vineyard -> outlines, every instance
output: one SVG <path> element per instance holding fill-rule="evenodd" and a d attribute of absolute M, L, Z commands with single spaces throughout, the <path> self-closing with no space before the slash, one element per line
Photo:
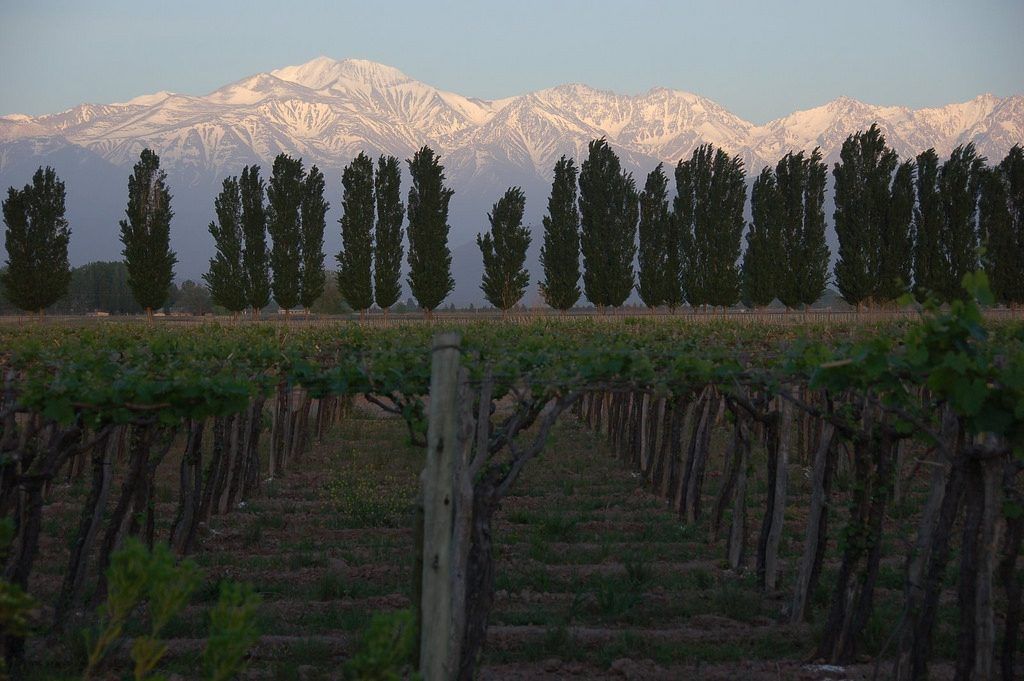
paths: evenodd
<path fill-rule="evenodd" d="M 553 319 L 398 325 L 29 325 L 0 328 L 0 509 L 9 530 L 1 614 L 7 670 L 26 678 L 147 678 L 158 672 L 190 678 L 401 678 L 415 667 L 426 678 L 688 678 L 893 678 L 1020 679 L 1024 440 L 1024 326 L 1012 320 L 986 320 L 974 300 L 887 322 L 761 323 L 670 318 Z M 117 610 L 132 554 L 174 585 L 180 570 L 204 573 L 174 598 L 154 587 Z M 979 303 L 990 303 L 984 275 L 966 281 Z M 215 601 L 208 626 L 196 601 Z"/>

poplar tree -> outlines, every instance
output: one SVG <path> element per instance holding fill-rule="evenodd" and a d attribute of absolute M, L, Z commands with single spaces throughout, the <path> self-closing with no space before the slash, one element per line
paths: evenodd
<path fill-rule="evenodd" d="M 362 315 L 373 303 L 372 276 L 374 208 L 374 180 L 372 159 L 361 152 L 343 171 L 342 180 L 343 189 L 341 227 L 342 249 L 337 258 L 339 265 L 337 277 L 339 290 L 348 304 Z"/>
<path fill-rule="evenodd" d="M 984 236 L 985 262 L 994 293 L 1001 302 L 1014 306 L 1024 303 L 1024 148 L 1016 144 L 998 166 L 986 172 L 982 184 L 979 212 L 979 221 Z"/>
<path fill-rule="evenodd" d="M 38 312 L 41 316 L 44 310 L 64 296 L 72 279 L 67 252 L 71 232 L 65 216 L 65 187 L 51 167 L 40 168 L 33 175 L 32 182 L 21 189 L 9 188 L 7 198 L 2 203 L 2 211 L 5 224 L 5 245 L 8 257 L 6 267 L 0 275 L 0 285 L 7 300 L 21 310 Z"/>
<path fill-rule="evenodd" d="M 242 254 L 244 242 L 241 195 L 237 176 L 224 179 L 221 192 L 215 199 L 215 212 L 218 219 L 210 223 L 208 229 L 214 240 L 215 250 L 215 257 L 209 260 L 209 271 L 202 276 L 208 285 L 212 301 L 235 314 L 247 307 L 246 284 L 246 273 L 243 263 Z"/>
<path fill-rule="evenodd" d="M 530 229 L 522 224 L 525 207 L 525 195 L 519 187 L 512 187 L 493 205 L 492 210 L 487 216 L 490 224 L 490 233 L 478 234 L 476 240 L 482 254 L 484 270 L 481 288 L 489 302 L 503 311 L 509 310 L 522 298 L 529 283 L 529 274 L 525 267 L 526 253 L 531 241 Z"/>
<path fill-rule="evenodd" d="M 314 164 L 302 182 L 302 197 L 300 207 L 301 234 L 300 251 L 300 290 L 299 301 L 308 313 L 316 301 L 324 292 L 326 277 L 324 266 L 325 255 L 323 248 L 324 244 L 325 218 L 329 205 L 324 196 L 325 183 L 323 174 Z"/>
<path fill-rule="evenodd" d="M 771 168 L 766 166 L 754 182 L 751 191 L 751 204 L 752 220 L 746 237 L 747 245 L 742 264 L 743 296 L 744 303 L 751 307 L 765 307 L 778 297 L 780 271 L 784 264 L 780 233 L 782 222 L 780 200 L 775 175 Z"/>
<path fill-rule="evenodd" d="M 124 261 L 128 272 L 128 283 L 136 300 L 149 316 L 165 304 L 173 279 L 173 270 L 177 260 L 175 253 L 170 249 L 170 223 L 172 218 L 171 197 L 166 185 L 166 174 L 159 168 L 159 156 L 147 148 L 142 151 L 128 182 L 127 219 L 119 222 Z"/>
<path fill-rule="evenodd" d="M 667 194 L 667 179 L 661 163 L 647 176 L 644 189 L 639 198 L 639 242 L 638 261 L 639 265 L 638 292 L 644 303 L 651 308 L 664 304 L 674 307 L 678 306 L 681 298 L 678 265 L 678 244 L 673 238 L 672 228 L 673 222 Z"/>
<path fill-rule="evenodd" d="M 621 170 L 620 161 L 605 139 L 590 141 L 588 157 L 581 165 L 579 181 L 579 204 L 581 224 L 581 249 L 584 267 L 584 289 L 589 300 L 597 306 L 621 306 L 631 293 L 634 285 L 633 261 L 636 254 L 636 234 L 638 215 L 638 196 L 632 176 Z"/>
<path fill-rule="evenodd" d="M 691 305 L 733 306 L 740 300 L 740 277 L 739 262 L 744 224 L 743 214 L 746 198 L 745 178 L 742 159 L 738 156 L 732 156 L 710 144 L 704 144 L 693 151 L 690 161 L 680 160 L 675 171 L 677 194 L 674 204 L 675 218 L 681 222 L 681 245 L 684 253 L 683 288 Z"/>
<path fill-rule="evenodd" d="M 268 207 L 268 231 L 272 240 L 270 260 L 272 272 L 271 289 L 275 300 L 286 314 L 300 302 L 301 284 L 301 248 L 302 244 L 301 211 L 304 194 L 303 180 L 304 176 L 302 161 L 281 152 L 275 159 L 271 178 L 267 187 Z"/>
<path fill-rule="evenodd" d="M 963 276 L 977 270 L 979 263 L 977 213 L 981 177 L 986 158 L 978 156 L 972 142 L 964 146 L 958 146 L 939 170 L 938 186 L 942 227 L 940 242 L 943 248 L 943 276 L 941 285 L 938 290 L 942 300 L 949 301 L 964 297 L 966 293 L 962 286 Z"/>
<path fill-rule="evenodd" d="M 267 246 L 267 214 L 264 195 L 265 189 L 258 165 L 244 166 L 239 183 L 242 228 L 244 240 L 242 259 L 245 276 L 245 290 L 246 304 L 252 308 L 254 318 L 258 318 L 260 310 L 269 304 L 271 291 L 270 278 L 270 264 Z"/>
<path fill-rule="evenodd" d="M 402 237 L 402 226 L 405 210 L 400 197 L 400 167 L 398 159 L 392 156 L 381 156 L 378 160 L 377 171 L 374 182 L 377 216 L 374 244 L 374 286 L 376 303 L 386 314 L 387 310 L 398 301 L 401 294 L 401 262 L 403 254 Z"/>
<path fill-rule="evenodd" d="M 835 182 L 835 203 L 834 222 L 839 244 L 839 253 L 835 268 L 835 280 L 841 294 L 848 303 L 859 307 L 865 302 L 870 302 L 876 293 L 881 266 L 882 232 L 881 226 L 886 220 L 890 198 L 890 182 L 898 161 L 896 153 L 886 145 L 885 139 L 878 126 L 873 124 L 868 131 L 861 131 L 847 137 L 842 146 L 840 163 L 835 164 L 833 171 Z"/>
<path fill-rule="evenodd" d="M 579 214 L 577 206 L 577 169 L 573 160 L 563 155 L 555 165 L 554 174 L 547 212 L 543 219 L 544 235 L 540 255 L 540 260 L 545 278 L 540 284 L 540 289 L 548 305 L 559 310 L 567 310 L 574 306 L 582 293 L 579 286 L 580 272 L 580 253 Z"/>
<path fill-rule="evenodd" d="M 412 180 L 408 199 L 409 235 L 408 261 L 410 268 L 408 282 L 413 295 L 428 317 L 454 289 L 454 281 L 451 275 L 451 255 L 448 244 L 450 227 L 447 221 L 450 199 L 455 191 L 445 186 L 444 169 L 432 149 L 424 145 L 408 162 Z"/>
<path fill-rule="evenodd" d="M 914 211 L 913 228 L 914 258 L 913 268 L 914 290 L 915 296 L 921 303 L 932 295 L 937 295 L 943 286 L 944 268 L 943 260 L 941 207 L 938 184 L 939 162 L 935 149 L 929 149 L 916 157 L 916 185 L 917 204 Z"/>
<path fill-rule="evenodd" d="M 895 301 L 910 290 L 913 261 L 914 170 L 913 160 L 906 160 L 898 166 L 892 181 L 887 213 L 881 226 L 882 230 L 880 238 L 879 268 L 874 298 L 881 301 Z"/>
<path fill-rule="evenodd" d="M 827 173 L 820 151 L 817 147 L 808 157 L 802 151 L 796 154 L 788 153 L 776 166 L 776 180 L 779 204 L 781 258 L 775 294 L 783 304 L 791 308 L 813 304 L 822 296 L 827 282 L 829 254 L 825 238 L 824 195 Z"/>

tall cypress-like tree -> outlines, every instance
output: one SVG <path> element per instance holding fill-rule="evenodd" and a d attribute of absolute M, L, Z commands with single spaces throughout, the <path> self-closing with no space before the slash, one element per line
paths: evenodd
<path fill-rule="evenodd" d="M 665 304 L 674 308 L 680 304 L 681 290 L 678 265 L 679 261 L 678 242 L 674 240 L 672 215 L 670 210 L 667 192 L 668 180 L 660 163 L 656 168 L 647 176 L 644 189 L 639 198 L 639 243 L 638 260 L 639 266 L 638 291 L 641 298 L 647 306 L 652 308 Z"/>
<path fill-rule="evenodd" d="M 824 292 L 827 281 L 829 254 L 825 237 L 824 196 L 827 174 L 820 151 L 817 147 L 808 157 L 802 151 L 796 154 L 788 153 L 776 166 L 776 179 L 779 202 L 781 259 L 776 294 L 782 303 L 792 308 L 814 304 Z"/>
<path fill-rule="evenodd" d="M 454 288 L 454 281 L 451 275 L 451 255 L 448 244 L 450 227 L 447 221 L 450 199 L 455 191 L 445 186 L 444 169 L 432 149 L 424 145 L 408 162 L 412 179 L 408 200 L 409 233 L 409 247 L 408 260 L 410 271 L 408 280 L 413 296 L 429 317 Z"/>
<path fill-rule="evenodd" d="M 329 205 L 324 196 L 325 181 L 323 174 L 314 164 L 303 180 L 300 213 L 301 224 L 300 267 L 301 286 L 299 300 L 307 313 L 324 291 L 326 279 L 324 246 L 325 218 Z"/>
<path fill-rule="evenodd" d="M 621 306 L 632 292 L 634 281 L 633 261 L 636 254 L 636 233 L 639 214 L 638 196 L 632 176 L 621 170 L 620 161 L 605 139 L 590 141 L 588 157 L 581 165 L 579 181 L 579 203 L 581 222 L 581 249 L 584 267 L 584 289 L 589 300 L 597 306 Z"/>
<path fill-rule="evenodd" d="M 254 318 L 258 318 L 260 310 L 269 304 L 271 291 L 270 278 L 270 264 L 267 245 L 267 213 L 264 194 L 265 188 L 258 165 L 244 166 L 239 184 L 241 204 L 241 218 L 244 241 L 242 260 L 245 273 L 245 290 L 246 304 L 252 308 Z"/>
<path fill-rule="evenodd" d="M 71 229 L 65 217 L 65 187 L 51 167 L 40 168 L 33 174 L 32 183 L 19 190 L 10 187 L 7 199 L 1 204 L 5 225 L 5 244 L 8 257 L 6 267 L 0 276 L 0 284 L 8 301 L 21 310 L 42 312 L 66 294 L 71 278 L 71 274 L 67 252 Z"/>
<path fill-rule="evenodd" d="M 529 274 L 525 267 L 526 253 L 531 241 L 530 229 L 522 224 L 525 207 L 525 195 L 519 187 L 512 187 L 494 204 L 488 216 L 490 232 L 477 235 L 477 242 L 482 254 L 484 270 L 481 288 L 487 300 L 497 308 L 506 311 L 521 300 L 529 283 Z"/>
<path fill-rule="evenodd" d="M 891 197 L 890 185 L 898 160 L 896 153 L 886 145 L 884 136 L 876 124 L 867 131 L 861 131 L 846 138 L 842 146 L 840 163 L 835 164 L 833 171 L 835 182 L 835 206 L 834 221 L 839 243 L 839 255 L 835 268 L 835 281 L 843 297 L 849 304 L 858 306 L 873 299 L 877 292 L 881 261 L 883 225 L 887 219 Z"/>
<path fill-rule="evenodd" d="M 914 292 L 917 299 L 922 302 L 932 295 L 937 295 L 943 286 L 944 271 L 942 237 L 943 223 L 938 185 L 939 163 L 938 157 L 934 149 L 929 149 L 916 157 L 916 185 L 917 205 L 914 211 L 913 230 L 914 256 L 913 270 Z"/>
<path fill-rule="evenodd" d="M 234 313 L 244 310 L 248 304 L 246 292 L 246 274 L 242 256 L 244 241 L 242 218 L 242 203 L 238 177 L 226 177 L 223 182 L 221 192 L 215 199 L 215 211 L 218 219 L 210 223 L 208 229 L 213 238 L 216 252 L 214 257 L 209 262 L 209 270 L 203 277 L 209 287 L 210 295 L 213 302 Z"/>
<path fill-rule="evenodd" d="M 739 262 L 744 224 L 743 214 L 746 198 L 745 178 L 742 159 L 738 156 L 732 156 L 710 144 L 704 144 L 693 151 L 690 161 L 680 160 L 675 171 L 677 194 L 674 205 L 675 218 L 680 221 L 684 268 L 683 275 L 684 291 L 691 305 L 733 306 L 740 300 L 740 277 Z"/>
<path fill-rule="evenodd" d="M 374 181 L 377 215 L 374 244 L 374 284 L 376 303 L 386 313 L 389 308 L 397 302 L 401 294 L 401 262 L 403 254 L 402 237 L 402 226 L 405 210 L 400 194 L 400 167 L 398 158 L 381 156 L 378 160 L 377 171 Z"/>
<path fill-rule="evenodd" d="M 874 298 L 881 301 L 895 301 L 910 290 L 913 260 L 914 171 L 914 164 L 912 160 L 906 160 L 898 166 L 892 181 L 887 214 L 882 226 L 880 241 L 879 268 Z"/>
<path fill-rule="evenodd" d="M 344 298 L 354 310 L 364 313 L 373 303 L 372 276 L 374 208 L 374 180 L 372 159 L 361 152 L 344 170 L 342 175 L 343 195 L 342 201 L 343 215 L 339 221 L 341 225 L 342 251 L 336 256 L 339 264 L 338 279 L 338 288 Z"/>
<path fill-rule="evenodd" d="M 771 168 L 766 166 L 754 182 L 751 191 L 751 204 L 752 220 L 746 237 L 747 245 L 742 264 L 743 298 L 746 305 L 753 307 L 765 307 L 778 297 L 779 277 L 784 262 L 781 240 L 781 204 L 775 174 Z"/>
<path fill-rule="evenodd" d="M 540 284 L 540 289 L 548 305 L 559 310 L 567 310 L 575 305 L 582 293 L 579 286 L 580 272 L 580 255 L 579 214 L 577 206 L 577 170 L 573 160 L 563 155 L 554 167 L 554 177 L 548 203 L 547 215 L 543 218 L 544 235 L 540 255 L 540 260 L 545 278 Z"/>
<path fill-rule="evenodd" d="M 943 248 L 943 259 L 944 275 L 939 293 L 944 302 L 964 297 L 966 293 L 962 286 L 963 276 L 979 268 L 977 212 L 981 178 L 986 159 L 977 155 L 973 142 L 964 146 L 958 146 L 939 170 L 938 185 L 942 224 L 941 241 Z"/>
<path fill-rule="evenodd" d="M 984 262 L 996 298 L 1004 303 L 1015 306 L 1024 303 L 1024 146 L 1015 145 L 997 167 L 985 172 L 981 187 L 981 195 L 979 207 L 979 220 L 985 251 Z"/>
<path fill-rule="evenodd" d="M 177 261 L 176 255 L 170 248 L 170 225 L 173 214 L 171 207 L 171 196 L 166 185 L 166 174 L 159 168 L 159 156 L 149 149 L 143 149 L 128 182 L 127 220 L 120 220 L 120 236 L 123 246 L 124 261 L 128 272 L 128 283 L 137 302 L 151 316 L 153 311 L 162 307 L 166 301 L 173 281 L 173 268 Z"/>
<path fill-rule="evenodd" d="M 272 271 L 271 289 L 276 302 L 286 312 L 299 304 L 302 287 L 301 272 L 301 254 L 302 242 L 301 209 L 304 195 L 303 186 L 304 174 L 302 161 L 281 152 L 275 159 L 271 178 L 267 187 L 268 205 L 268 229 L 272 242 L 270 262 Z"/>

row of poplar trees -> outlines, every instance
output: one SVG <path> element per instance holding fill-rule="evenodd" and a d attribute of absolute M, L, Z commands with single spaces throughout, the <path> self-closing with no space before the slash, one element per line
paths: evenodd
<path fill-rule="evenodd" d="M 920 300 L 932 297 L 946 302 L 966 295 L 961 285 L 964 275 L 981 268 L 987 271 L 996 299 L 1009 304 L 1024 304 L 1024 148 L 1016 144 L 998 165 L 988 166 L 985 158 L 978 155 L 973 144 L 958 146 L 943 163 L 933 148 L 901 163 L 895 151 L 889 148 L 877 126 L 848 137 L 841 148 L 841 161 L 835 165 L 835 224 L 839 245 L 834 282 L 845 300 L 854 305 L 891 302 L 911 292 Z"/>
<path fill-rule="evenodd" d="M 257 165 L 244 168 L 241 180 L 227 178 L 220 196 L 214 201 L 218 219 L 209 226 L 217 249 L 206 278 L 214 301 L 232 312 L 250 307 L 255 311 L 269 303 L 269 295 L 285 310 L 298 304 L 308 310 L 325 288 L 323 243 L 324 217 L 329 204 L 323 199 L 324 177 L 315 166 L 304 174 L 301 161 L 281 153 L 274 162 L 272 177 L 266 187 L 267 206 L 263 204 L 263 188 Z M 376 163 L 362 152 L 342 171 L 342 217 L 340 221 L 342 249 L 338 256 L 337 287 L 347 303 L 362 314 L 375 303 L 385 311 L 397 302 L 402 290 L 400 278 L 403 253 L 403 225 L 406 209 L 401 200 L 400 162 L 393 156 L 381 156 Z M 430 314 L 454 288 L 448 244 L 448 205 L 453 191 L 444 185 L 444 169 L 430 147 L 423 147 L 407 162 L 413 181 L 408 195 L 410 288 L 421 307 Z M 273 241 L 268 257 L 263 224 Z"/>
<path fill-rule="evenodd" d="M 315 164 L 306 172 L 302 160 L 282 153 L 275 158 L 270 179 L 265 184 L 258 165 L 244 166 L 240 177 L 230 176 L 223 181 L 222 190 L 215 200 L 216 220 L 208 225 L 217 250 L 204 277 L 214 302 L 234 314 L 250 308 L 256 318 L 272 297 L 285 312 L 299 306 L 308 310 L 323 293 L 326 281 L 324 246 L 325 218 L 329 205 L 324 196 L 324 176 Z"/>
<path fill-rule="evenodd" d="M 647 177 L 641 192 L 604 139 L 593 141 L 578 171 L 571 158 L 557 161 L 544 226 L 541 291 L 549 305 L 561 310 L 572 308 L 583 295 L 596 306 L 621 306 L 635 288 L 647 306 L 733 306 L 741 301 L 750 306 L 765 306 L 776 300 L 793 309 L 819 301 L 829 283 L 831 255 L 826 240 L 825 201 L 827 169 L 819 149 L 786 154 L 774 167 L 765 167 L 751 185 L 751 224 L 745 225 L 746 184 L 742 160 L 706 143 L 675 166 L 675 197 L 669 202 L 668 179 L 661 163 Z M 835 185 L 834 221 L 840 250 L 832 273 L 839 292 L 851 306 L 890 304 L 909 293 L 946 302 L 963 296 L 962 276 L 980 268 L 987 270 L 996 299 L 1009 304 L 1024 304 L 1024 148 L 1017 144 L 997 166 L 989 167 L 971 143 L 957 148 L 941 165 L 934 148 L 901 163 L 877 126 L 847 137 L 832 171 Z M 511 189 L 489 215 L 496 234 L 507 202 L 519 208 L 512 214 L 521 217 L 522 193 Z M 510 306 L 508 295 L 500 302 L 490 293 L 492 273 L 484 241 L 484 291 L 497 307 Z M 530 235 L 526 232 L 515 262 L 522 264 Z M 525 270 L 520 270 L 516 297 L 526 290 Z M 740 247 L 746 230 L 746 250 Z"/>
<path fill-rule="evenodd" d="M 454 288 L 448 239 L 450 230 L 448 222 L 449 204 L 454 191 L 445 184 L 444 168 L 433 150 L 425 145 L 406 161 L 412 179 L 405 208 L 401 200 L 401 177 L 399 160 L 391 156 L 379 156 L 375 170 L 372 158 L 360 153 L 342 172 L 343 187 L 341 227 L 342 249 L 338 256 L 338 289 L 348 304 L 361 315 L 375 303 L 385 312 L 398 301 L 402 288 L 400 278 L 403 253 L 403 221 L 408 212 L 408 283 L 413 296 L 429 317 Z"/>
<path fill-rule="evenodd" d="M 689 160 L 680 161 L 675 170 L 677 195 L 669 208 L 668 179 L 661 164 L 648 175 L 643 191 L 638 191 L 631 175 L 623 170 L 618 157 L 604 138 L 590 142 L 587 157 L 578 168 L 573 159 L 562 156 L 555 166 L 547 213 L 543 219 L 544 234 L 540 257 L 544 276 L 539 286 L 547 304 L 562 311 L 573 307 L 583 295 L 599 308 L 622 306 L 636 286 L 646 305 L 677 307 L 687 300 L 692 305 L 733 305 L 739 298 L 741 281 L 738 263 L 744 221 L 745 179 L 741 160 L 707 144 L 697 148 Z M 529 281 L 525 260 L 531 232 L 521 224 L 526 200 L 520 188 L 510 188 L 488 214 L 491 231 L 476 238 L 484 259 L 483 291 L 490 302 L 505 311 L 521 300 Z M 639 277 L 634 271 L 634 260 L 639 262 Z"/>
<path fill-rule="evenodd" d="M 71 232 L 66 215 L 66 187 L 51 167 L 37 169 L 30 183 L 19 189 L 11 187 L 2 206 L 6 227 L 5 244 L 8 255 L 7 266 L 0 279 L 6 298 L 19 309 L 37 312 L 42 316 L 44 310 L 66 295 L 71 279 L 68 251 Z M 129 287 L 138 304 L 149 314 L 164 305 L 170 292 L 176 256 L 170 248 L 171 197 L 166 184 L 166 175 L 160 170 L 158 155 L 145 148 L 128 181 L 128 199 L 125 218 L 119 223 Z"/>
<path fill-rule="evenodd" d="M 583 295 L 598 308 L 621 306 L 635 289 L 649 307 L 667 306 L 674 309 L 686 302 L 693 306 L 732 306 L 741 300 L 745 275 L 739 264 L 745 221 L 746 184 L 743 161 L 708 143 L 697 148 L 688 159 L 680 160 L 674 170 L 675 198 L 669 199 L 669 178 L 661 164 L 648 174 L 642 190 L 638 190 L 631 175 L 623 170 L 618 157 L 604 138 L 590 142 L 587 156 L 578 169 L 573 160 L 563 156 L 556 164 L 547 213 L 543 219 L 544 239 L 540 257 L 544 275 L 539 287 L 547 303 L 560 311 L 573 307 Z M 794 261 L 784 278 L 802 276 L 802 269 L 821 268 L 820 281 L 786 283 L 801 290 L 805 297 L 816 301 L 825 287 L 828 258 L 822 217 L 819 224 L 810 219 L 800 233 L 817 233 L 806 238 L 807 246 L 792 245 L 817 263 L 804 268 Z M 800 154 L 791 161 L 807 175 L 807 182 L 818 181 L 808 170 L 811 160 Z M 816 208 L 810 203 L 794 207 L 802 217 Z M 819 153 L 812 156 L 820 164 Z"/>
<path fill-rule="evenodd" d="M 659 163 L 639 191 L 604 138 L 592 141 L 580 167 L 564 156 L 557 162 L 543 227 L 541 292 L 549 306 L 571 309 L 583 295 L 598 307 L 621 306 L 635 288 L 648 307 L 764 305 L 776 300 L 791 308 L 817 302 L 829 282 L 830 255 L 825 239 L 824 193 L 828 174 L 819 150 L 786 154 L 774 168 L 765 167 L 752 184 L 750 229 L 744 222 L 746 187 L 742 160 L 706 143 L 674 167 L 675 197 L 669 201 L 668 177 Z M 1024 148 L 1017 144 L 998 165 L 989 167 L 971 144 L 956 148 L 942 164 L 933 148 L 901 163 L 877 127 L 848 136 L 832 172 L 835 185 L 834 220 L 839 246 L 833 282 L 850 305 L 886 304 L 908 293 L 947 301 L 962 296 L 962 276 L 981 267 L 987 271 L 998 301 L 1024 304 Z M 266 185 L 256 164 L 224 180 L 209 228 L 217 248 L 205 278 L 215 302 L 234 313 L 250 308 L 257 314 L 273 297 L 282 308 L 311 307 L 325 288 L 323 241 L 328 203 L 324 198 L 324 176 L 315 165 L 306 172 L 301 160 L 280 153 Z M 351 308 L 363 312 L 374 304 L 386 311 L 400 298 L 404 218 L 408 212 L 408 284 L 418 304 L 430 314 L 453 290 L 447 207 L 453 194 L 436 153 L 424 146 L 407 162 L 412 180 L 406 209 L 401 200 L 399 160 L 381 155 L 376 164 L 362 153 L 344 169 L 338 287 Z M 10 188 L 3 204 L 8 262 L 0 280 L 7 298 L 20 309 L 40 312 L 66 294 L 70 278 L 67 250 L 71 230 L 65 217 L 65 187 L 52 168 L 40 168 L 23 189 Z M 166 304 L 177 259 L 170 247 L 171 197 L 157 154 L 145 149 L 129 178 L 126 216 L 119 224 L 129 287 L 140 306 L 150 313 Z M 532 235 L 523 222 L 526 198 L 519 186 L 508 189 L 487 215 L 491 230 L 476 237 L 484 262 L 483 291 L 490 302 L 504 311 L 519 303 L 530 282 L 525 262 Z M 741 240 L 745 230 L 747 245 L 741 261 Z"/>

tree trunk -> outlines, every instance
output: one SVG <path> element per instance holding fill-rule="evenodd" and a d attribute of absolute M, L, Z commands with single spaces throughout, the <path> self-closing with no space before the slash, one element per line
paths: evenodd
<path fill-rule="evenodd" d="M 738 443 L 739 449 L 737 456 L 737 476 L 735 493 L 733 503 L 733 511 L 727 551 L 727 556 L 731 569 L 738 570 L 742 568 L 745 562 L 746 506 L 746 493 L 749 463 L 750 447 L 750 439 L 741 437 Z"/>
<path fill-rule="evenodd" d="M 772 510 L 770 514 L 770 526 L 765 547 L 763 588 L 770 591 L 776 588 L 778 577 L 778 554 L 784 522 L 784 517 L 787 493 L 789 460 L 793 426 L 792 405 L 789 400 L 783 399 L 780 405 L 779 417 L 775 429 L 778 440 L 775 457 L 776 461 L 774 479 L 770 478 L 768 482 L 773 487 Z"/>
<path fill-rule="evenodd" d="M 179 476 L 179 502 L 177 514 L 170 532 L 170 544 L 179 555 L 185 555 L 190 552 L 199 519 L 199 508 L 202 492 L 202 440 L 205 428 L 205 421 L 192 420 L 189 425 L 185 451 L 180 465 Z"/>
<path fill-rule="evenodd" d="M 815 452 L 812 476 L 812 497 L 810 503 L 803 553 L 799 569 L 790 616 L 790 623 L 798 623 L 804 619 L 812 588 L 812 576 L 819 552 L 819 547 L 824 539 L 821 531 L 823 524 L 827 522 L 828 506 L 827 477 L 829 460 L 835 434 L 835 427 L 830 423 L 824 423 L 822 429 L 818 445 Z"/>
<path fill-rule="evenodd" d="M 112 474 L 111 456 L 117 439 L 116 432 L 113 437 L 108 437 L 94 447 L 91 457 L 92 469 L 92 482 L 88 497 L 83 508 L 75 541 L 72 546 L 67 569 L 55 609 L 54 626 L 58 631 L 62 630 L 65 617 L 68 610 L 80 597 L 94 544 L 103 519 L 110 490 Z"/>
<path fill-rule="evenodd" d="M 1024 515 L 1018 513 L 1011 517 L 1006 517 L 1006 529 L 1002 559 L 998 569 L 999 578 L 1007 601 L 1007 607 L 1003 640 L 1000 656 L 1000 665 L 1003 681 L 1011 681 L 1014 677 L 1014 660 L 1017 647 L 1021 617 L 1021 600 L 1024 578 L 1016 569 L 1017 558 L 1020 554 L 1024 537 Z M 1019 470 L 1015 461 L 1005 463 L 1004 476 L 1004 494 L 1009 502 L 1019 509 L 1024 507 L 1024 497 L 1014 482 Z"/>

